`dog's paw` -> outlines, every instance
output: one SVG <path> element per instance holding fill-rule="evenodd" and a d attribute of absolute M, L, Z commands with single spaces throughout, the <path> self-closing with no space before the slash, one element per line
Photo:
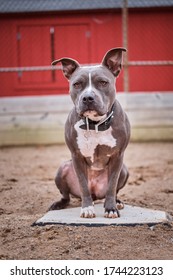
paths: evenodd
<path fill-rule="evenodd" d="M 122 210 L 124 207 L 124 203 L 118 199 L 116 199 L 116 206 L 118 210 Z"/>
<path fill-rule="evenodd" d="M 90 206 L 82 208 L 81 209 L 80 217 L 83 218 L 92 218 L 96 217 L 95 210 L 94 211 L 94 206 Z"/>
<path fill-rule="evenodd" d="M 61 198 L 61 200 L 59 201 L 54 202 L 48 209 L 47 211 L 58 210 L 65 208 L 69 203 L 70 200 L 68 199 Z"/>
<path fill-rule="evenodd" d="M 104 217 L 107 218 L 117 218 L 121 215 L 119 215 L 119 211 L 117 209 L 113 209 L 109 210 L 105 209 L 105 212 Z"/>

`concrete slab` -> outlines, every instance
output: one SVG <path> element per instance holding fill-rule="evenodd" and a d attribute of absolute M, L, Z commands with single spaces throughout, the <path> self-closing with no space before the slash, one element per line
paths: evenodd
<path fill-rule="evenodd" d="M 94 226 L 119 225 L 127 225 L 131 226 L 144 224 L 153 225 L 159 223 L 170 223 L 173 219 L 170 215 L 165 212 L 144 208 L 134 206 L 126 205 L 123 210 L 120 210 L 120 217 L 115 219 L 104 218 L 104 212 L 103 203 L 95 204 L 96 218 L 91 219 L 91 218 L 79 218 L 80 212 L 80 207 L 63 209 L 61 210 L 56 210 L 47 212 L 44 216 L 37 220 L 33 225 L 37 225 L 42 226 L 50 224 L 56 224 L 73 225 L 77 226 L 78 225 Z"/>

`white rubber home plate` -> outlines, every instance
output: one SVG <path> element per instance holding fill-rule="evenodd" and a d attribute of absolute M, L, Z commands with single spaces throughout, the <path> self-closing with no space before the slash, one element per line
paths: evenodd
<path fill-rule="evenodd" d="M 159 223 L 167 223 L 171 222 L 172 218 L 170 215 L 165 212 L 144 208 L 129 205 L 125 205 L 124 209 L 120 210 L 120 217 L 114 219 L 108 218 L 104 218 L 104 211 L 103 204 L 102 203 L 98 204 L 95 204 L 95 208 L 96 218 L 80 218 L 80 207 L 63 209 L 61 210 L 56 210 L 47 212 L 44 216 L 36 221 L 33 225 L 38 225 L 42 226 L 50 224 L 54 224 L 79 225 L 94 226 L 115 225 L 139 225 L 144 224 L 153 225 Z"/>

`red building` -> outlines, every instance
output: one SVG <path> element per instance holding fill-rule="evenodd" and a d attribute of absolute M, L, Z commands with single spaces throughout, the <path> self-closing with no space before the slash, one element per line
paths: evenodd
<path fill-rule="evenodd" d="M 8 0 L 4 1 L 0 0 L 0 34 L 1 38 L 0 47 L 0 96 L 16 96 L 37 95 L 62 94 L 68 92 L 68 85 L 66 81 L 63 77 L 61 71 L 29 71 L 3 72 L 12 67 L 49 66 L 52 60 L 65 56 L 73 57 L 81 63 L 96 63 L 100 62 L 105 52 L 109 49 L 114 47 L 123 46 L 122 7 L 122 1 L 106 0 L 108 1 L 96 0 L 91 1 L 69 0 L 54 0 L 36 1 L 32 0 L 28 1 Z M 129 1 L 128 32 L 128 56 L 129 62 L 134 61 L 169 61 L 173 60 L 173 1 L 134 1 Z M 173 67 L 168 65 L 163 66 L 129 66 L 129 89 L 131 92 L 140 91 L 173 91 Z M 117 91 L 123 91 L 123 73 L 117 83 Z"/>

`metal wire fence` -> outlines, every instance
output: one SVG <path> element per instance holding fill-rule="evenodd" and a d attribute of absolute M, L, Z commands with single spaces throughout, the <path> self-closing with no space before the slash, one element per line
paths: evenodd
<path fill-rule="evenodd" d="M 67 84 L 62 78 L 60 72 L 61 67 L 57 66 L 53 68 L 49 63 L 56 58 L 60 57 L 64 54 L 68 55 L 72 54 L 74 58 L 82 62 L 82 64 L 98 63 L 100 53 L 104 54 L 104 50 L 121 45 L 129 49 L 124 59 L 124 70 L 123 81 L 120 80 L 120 91 L 130 92 L 133 91 L 173 91 L 173 51 L 172 47 L 173 41 L 172 27 L 173 21 L 173 8 L 172 1 L 165 1 L 158 1 L 157 6 L 148 7 L 144 0 L 132 1 L 123 0 L 121 1 L 107 1 L 113 3 L 111 8 L 100 10 L 99 5 L 99 1 L 94 1 L 98 7 L 88 13 L 88 7 L 82 7 L 79 13 L 80 7 L 71 13 L 70 8 L 64 15 L 64 11 L 49 11 L 42 13 L 40 7 L 39 14 L 31 8 L 28 13 L 20 11 L 20 14 L 14 9 L 13 13 L 6 8 L 1 11 L 2 16 L 0 20 L 0 34 L 1 38 L 0 49 L 0 96 L 29 95 L 44 94 L 67 93 Z M 78 5 L 80 1 L 75 1 Z"/>

